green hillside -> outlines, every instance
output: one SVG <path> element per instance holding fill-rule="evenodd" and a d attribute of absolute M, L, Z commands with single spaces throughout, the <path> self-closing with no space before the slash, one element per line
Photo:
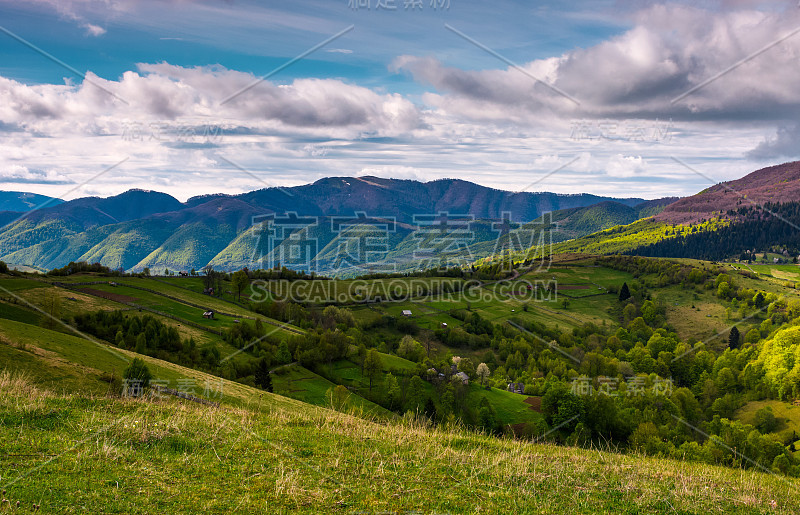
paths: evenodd
<path fill-rule="evenodd" d="M 86 396 L 80 393 L 53 393 L 23 377 L 0 372 L 0 446 L 6 454 L 0 465 L 4 498 L 25 512 L 35 504 L 44 512 L 239 512 L 304 513 L 413 511 L 471 513 L 600 513 L 661 513 L 674 510 L 684 513 L 793 513 L 799 509 L 794 482 L 759 472 L 742 472 L 719 467 L 496 439 L 457 428 L 433 428 L 414 421 L 378 424 L 270 394 L 253 393 L 250 401 L 235 407 L 215 408 L 173 400 L 136 401 Z"/>
<path fill-rule="evenodd" d="M 274 486 L 296 467 L 294 454 L 326 473 L 341 472 L 343 482 L 387 474 L 384 497 L 358 486 L 351 497 L 339 484 L 295 482 L 293 489 L 251 487 L 239 480 L 241 494 L 254 503 L 273 502 L 278 510 L 325 511 L 333 497 L 333 510 L 417 510 L 425 499 L 435 510 L 471 511 L 489 484 L 498 486 L 481 511 L 504 513 L 516 505 L 521 512 L 549 511 L 550 505 L 569 510 L 661 512 L 668 505 L 687 512 L 706 512 L 712 504 L 726 513 L 796 509 L 789 492 L 800 473 L 798 426 L 791 407 L 800 394 L 797 324 L 800 321 L 799 271 L 789 265 L 750 265 L 623 256 L 557 255 L 545 266 L 535 261 L 504 270 L 507 260 L 477 264 L 474 268 L 340 280 L 317 279 L 286 270 L 210 271 L 208 277 L 132 277 L 77 262 L 47 275 L 0 275 L 0 362 L 8 385 L 24 380 L 52 393 L 29 401 L 54 403 L 44 411 L 21 407 L 19 399 L 11 403 L 19 413 L 33 413 L 29 424 L 15 415 L 0 430 L 55 431 L 64 441 L 80 441 L 79 431 L 100 431 L 114 414 L 153 420 L 179 408 L 187 419 L 161 433 L 161 425 L 148 429 L 144 437 L 110 431 L 105 450 L 127 458 L 96 466 L 97 451 L 80 458 L 69 453 L 72 468 L 91 469 L 98 487 L 112 480 L 152 494 L 159 507 L 169 511 L 175 499 L 207 510 L 231 509 L 218 494 L 176 492 L 145 470 L 163 466 L 188 483 L 202 466 L 224 479 L 243 474 L 256 485 L 267 477 Z M 122 376 L 133 357 L 142 356 L 152 376 L 151 399 L 120 398 Z M 95 480 L 76 494 L 81 505 L 130 510 L 129 491 L 119 491 L 111 502 L 92 489 Z M 222 416 L 236 415 L 276 447 L 270 451 L 239 431 L 227 432 Z M 513 468 L 489 459 L 491 472 L 468 473 L 491 456 L 520 454 Z M 197 397 L 195 402 L 160 393 L 157 387 L 174 388 Z M 32 491 L 7 488 L 9 500 L 32 501 Z M 48 491 L 61 492 L 67 476 L 48 475 Z M 686 487 L 686 479 L 716 486 L 715 495 Z M 416 492 L 417 481 L 438 477 L 437 489 Z M 0 478 L 22 470 L 27 462 L 12 459 Z M 388 483 L 402 476 L 406 494 L 395 497 Z M 55 493 L 42 502 L 68 510 Z M 544 474 L 531 491 L 522 478 Z M 221 402 L 220 414 L 198 400 Z M 55 448 L 41 444 L 34 453 L 51 454 Z M 258 465 L 244 444 L 261 453 Z M 235 466 L 222 458 L 224 453 L 238 456 Z M 220 296 L 203 293 L 210 283 Z M 197 420 L 192 409 L 214 420 Z M 183 460 L 185 471 L 169 461 Z"/>

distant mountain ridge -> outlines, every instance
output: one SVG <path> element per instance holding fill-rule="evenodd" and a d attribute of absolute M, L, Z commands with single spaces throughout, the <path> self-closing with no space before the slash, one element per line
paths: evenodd
<path fill-rule="evenodd" d="M 22 212 L 26 212 L 41 206 L 53 207 L 64 202 L 63 200 L 33 193 L 10 191 L 0 191 L 0 211 Z"/>
<path fill-rule="evenodd" d="M 547 212 L 567 213 L 564 218 L 570 226 L 569 237 L 581 236 L 591 230 L 625 223 L 640 216 L 637 207 L 648 202 L 638 198 L 623 199 L 585 194 L 530 193 L 503 191 L 456 179 L 445 179 L 427 182 L 369 177 L 334 177 L 295 187 L 262 189 L 237 195 L 215 194 L 194 197 L 183 203 L 165 193 L 135 189 L 110 198 L 86 197 L 23 215 L 0 212 L 0 222 L 14 222 L 0 230 L 0 259 L 9 263 L 53 269 L 72 261 L 99 262 L 112 268 L 140 271 L 143 267 L 178 269 L 199 268 L 211 264 L 218 268 L 235 269 L 252 265 L 253 256 L 259 252 L 257 238 L 248 230 L 259 215 L 295 213 L 316 219 L 315 227 L 306 229 L 316 241 L 322 272 L 336 266 L 336 256 L 345 237 L 344 232 L 333 230 L 335 217 L 353 217 L 360 213 L 368 217 L 397 221 L 388 253 L 410 267 L 414 259 L 413 246 L 418 243 L 413 234 L 417 215 L 468 215 L 476 221 L 475 244 L 481 244 L 482 253 L 491 252 L 492 222 L 508 217 L 513 222 L 531 222 Z"/>

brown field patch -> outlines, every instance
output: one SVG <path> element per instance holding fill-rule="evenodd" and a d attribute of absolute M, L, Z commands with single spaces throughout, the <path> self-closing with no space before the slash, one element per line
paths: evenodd
<path fill-rule="evenodd" d="M 542 398 L 537 396 L 528 396 L 523 402 L 529 405 L 529 408 L 537 412 L 541 413 L 541 404 Z"/>
<path fill-rule="evenodd" d="M 139 301 L 136 298 L 120 294 L 112 293 L 94 289 L 92 288 L 81 288 L 77 291 L 79 291 L 109 300 L 125 303 L 133 303 Z"/>

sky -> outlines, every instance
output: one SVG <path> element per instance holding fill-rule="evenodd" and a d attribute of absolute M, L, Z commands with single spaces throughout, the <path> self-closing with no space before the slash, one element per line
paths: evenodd
<path fill-rule="evenodd" d="M 800 3 L 735 0 L 680 2 L 615 1 L 405 0 L 246 1 L 240 0 L 0 0 L 0 190 L 27 191 L 64 198 L 114 195 L 132 188 L 159 190 L 182 200 L 208 193 L 237 193 L 275 186 L 293 186 L 332 176 L 373 176 L 422 180 L 458 178 L 501 189 L 651 198 L 691 195 L 717 182 L 735 179 L 765 166 L 796 160 L 800 151 Z"/>

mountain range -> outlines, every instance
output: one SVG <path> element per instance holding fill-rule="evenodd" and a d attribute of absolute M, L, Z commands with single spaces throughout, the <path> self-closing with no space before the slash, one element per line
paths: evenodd
<path fill-rule="evenodd" d="M 454 178 L 427 182 L 369 177 L 330 177 L 306 185 L 287 188 L 269 188 L 236 195 L 213 194 L 191 198 L 183 203 L 164 193 L 134 189 L 110 198 L 87 197 L 28 212 L 0 211 L 0 261 L 52 270 L 73 261 L 99 262 L 107 267 L 136 271 L 144 268 L 182 270 L 207 266 L 229 270 L 279 262 L 291 267 L 291 241 L 306 241 L 294 269 L 313 261 L 317 271 L 356 274 L 365 259 L 384 271 L 403 270 L 418 266 L 421 244 L 430 256 L 465 255 L 472 259 L 491 254 L 500 234 L 499 224 L 505 217 L 513 228 L 538 219 L 548 212 L 564 233 L 553 232 L 555 240 L 572 238 L 655 214 L 675 199 L 648 201 L 638 198 L 615 198 L 586 194 L 569 194 L 514 192 L 497 190 Z M 250 229 L 264 226 L 260 220 L 271 215 L 279 219 L 267 222 L 267 228 L 286 220 L 286 213 L 295 213 L 307 219 L 295 224 L 278 239 L 270 241 L 267 232 L 257 233 Z M 462 241 L 454 245 L 452 237 L 443 238 L 428 230 L 425 237 L 414 229 L 441 223 L 454 219 Z M 381 267 L 391 261 L 393 268 Z"/>
<path fill-rule="evenodd" d="M 641 253 L 666 257 L 690 257 L 705 247 L 703 256 L 715 248 L 728 257 L 749 249 L 776 246 L 787 240 L 785 217 L 793 217 L 800 194 L 800 161 L 759 169 L 740 179 L 718 184 L 689 197 L 646 200 L 638 198 L 613 198 L 587 194 L 508 192 L 452 178 L 427 182 L 370 177 L 331 177 L 297 187 L 263 189 L 236 195 L 214 194 L 194 197 L 182 202 L 164 193 L 135 189 L 110 198 L 88 197 L 65 202 L 53 200 L 41 209 L 34 209 L 49 198 L 26 193 L 2 192 L 0 202 L 16 209 L 0 211 L 0 259 L 12 265 L 51 269 L 76 261 L 98 262 L 111 268 L 137 272 L 147 267 L 155 271 L 199 269 L 208 265 L 225 270 L 282 265 L 295 269 L 345 277 L 375 272 L 409 271 L 436 265 L 464 264 L 505 251 L 517 252 L 543 242 L 537 234 L 547 231 L 547 240 L 558 244 L 557 251 Z M 782 216 L 760 208 L 765 203 L 781 207 Z M 757 229 L 766 217 L 774 218 L 769 231 Z M 719 237 L 707 235 L 722 230 Z M 717 241 L 724 235 L 728 244 Z"/>

